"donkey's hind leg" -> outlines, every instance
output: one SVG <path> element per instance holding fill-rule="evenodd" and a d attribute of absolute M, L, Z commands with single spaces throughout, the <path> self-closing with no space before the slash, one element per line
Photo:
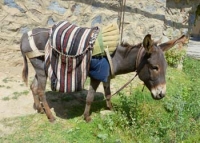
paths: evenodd
<path fill-rule="evenodd" d="M 36 72 L 37 86 L 38 84 L 37 89 L 37 94 L 39 98 L 40 103 L 41 102 L 47 117 L 48 118 L 50 122 L 52 122 L 56 119 L 55 118 L 52 113 L 47 102 L 45 93 L 47 78 L 44 68 L 44 63 L 43 59 L 37 58 L 33 59 L 31 59 L 31 62 Z"/>
<path fill-rule="evenodd" d="M 44 113 L 43 107 L 41 105 L 40 100 L 38 96 L 38 82 L 36 74 L 35 77 L 30 87 L 31 88 L 34 100 L 34 106 L 33 104 L 34 109 L 36 109 L 38 113 Z"/>

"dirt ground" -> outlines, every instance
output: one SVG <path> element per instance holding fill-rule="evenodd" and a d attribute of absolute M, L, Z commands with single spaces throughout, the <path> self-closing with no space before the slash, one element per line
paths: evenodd
<path fill-rule="evenodd" d="M 13 51 L 13 49 L 4 49 L 0 54 L 1 59 L 0 60 L 0 120 L 4 119 L 5 118 L 10 118 L 19 116 L 23 116 L 31 114 L 35 114 L 37 111 L 33 109 L 33 98 L 32 93 L 30 89 L 30 85 L 33 79 L 35 73 L 33 68 L 29 62 L 29 64 L 28 68 L 29 68 L 28 82 L 28 86 L 26 86 L 22 79 L 23 59 L 20 52 L 19 48 L 15 47 Z M 50 95 L 48 98 L 60 98 L 56 96 L 53 97 L 52 93 L 49 93 Z M 48 90 L 49 92 L 50 88 L 47 84 L 47 92 Z M 54 105 L 50 105 L 48 106 L 52 106 Z"/>
<path fill-rule="evenodd" d="M 34 75 L 34 70 L 29 62 L 29 85 L 27 86 L 24 84 L 21 77 L 23 65 L 23 61 L 19 47 L 19 45 L 16 45 L 16 46 L 8 48 L 1 48 L 3 49 L 0 53 L 0 121 L 4 118 L 8 118 L 12 117 L 23 116 L 31 114 L 35 114 L 36 112 L 33 108 L 33 97 L 30 88 L 30 83 L 32 82 Z M 130 77 L 130 74 L 126 75 L 118 76 L 114 79 L 111 84 L 111 90 L 113 93 L 118 89 L 126 82 L 127 82 Z M 58 111 L 57 116 L 58 114 L 62 114 L 64 113 L 60 113 L 60 108 L 63 108 L 67 106 L 61 104 L 66 104 L 66 102 L 64 103 L 59 99 L 59 103 L 49 103 L 54 109 L 51 110 L 56 110 Z M 78 93 L 73 93 L 72 97 L 73 96 L 75 95 L 77 97 L 84 95 L 83 97 L 84 99 L 87 93 L 87 90 L 82 91 L 84 92 Z M 57 102 L 56 96 L 49 92 L 47 96 L 52 100 L 56 100 Z M 97 91 L 99 95 L 103 96 L 104 95 L 100 92 L 104 92 L 102 86 L 100 86 Z M 47 84 L 47 91 L 50 91 L 50 88 Z M 84 89 L 88 89 L 88 85 L 84 87 L 86 88 Z M 73 102 L 79 102 L 74 99 Z M 132 72 L 131 75 L 135 75 Z M 121 80 L 118 83 L 117 80 Z M 65 106 L 63 107 L 57 107 L 59 106 Z M 138 86 L 134 84 L 133 86 Z M 53 104 L 58 104 L 56 105 Z"/>
<path fill-rule="evenodd" d="M 16 47 L 6 48 L 2 48 L 2 50 L 0 54 L 0 120 L 4 118 L 20 116 L 34 113 L 37 112 L 33 110 L 32 106 L 33 102 L 33 98 L 29 89 L 22 81 L 21 74 L 23 66 L 23 59 L 22 59 L 19 47 L 15 46 Z M 29 77 L 33 77 L 34 73 L 30 65 L 29 68 Z"/>
<path fill-rule="evenodd" d="M 16 117 L 25 116 L 32 114 L 37 114 L 37 111 L 33 109 L 33 97 L 30 89 L 30 85 L 33 79 L 35 73 L 33 68 L 29 62 L 29 82 L 27 87 L 22 80 L 22 76 L 23 60 L 20 50 L 19 45 L 15 46 L 6 48 L 1 48 L 0 57 L 0 137 L 13 133 L 16 129 L 13 127 L 8 127 L 3 124 L 4 120 Z M 55 92 L 51 92 L 49 84 L 47 87 L 46 94 L 47 96 L 47 101 L 53 113 L 57 118 L 68 119 L 76 117 L 81 117 L 84 111 L 86 95 L 87 95 L 88 83 L 85 86 L 85 90 L 75 93 L 64 94 Z M 111 85 L 111 92 L 113 93 L 129 80 L 131 76 L 135 76 L 135 73 L 129 73 L 131 74 L 121 75 L 112 80 Z M 98 108 L 102 108 L 106 107 L 103 94 L 103 87 L 104 86 L 100 85 L 95 95 L 95 99 L 101 102 L 97 109 L 93 104 L 92 109 L 92 113 L 101 110 Z M 138 78 L 127 87 L 127 88 L 123 90 L 128 92 L 139 84 L 141 84 Z M 107 110 L 101 112 L 101 114 L 105 114 Z M 77 111 L 72 111 L 75 109 Z"/>

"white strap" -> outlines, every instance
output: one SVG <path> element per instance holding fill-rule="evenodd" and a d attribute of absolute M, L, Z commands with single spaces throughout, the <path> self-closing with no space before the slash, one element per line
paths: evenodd
<path fill-rule="evenodd" d="M 112 65 L 112 60 L 108 49 L 108 45 L 107 48 L 104 49 L 105 52 L 110 65 L 111 73 L 112 78 L 114 78 L 115 77 L 113 63 Z"/>

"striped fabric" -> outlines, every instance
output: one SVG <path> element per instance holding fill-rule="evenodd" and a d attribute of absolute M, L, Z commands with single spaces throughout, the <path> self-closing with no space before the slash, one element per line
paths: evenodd
<path fill-rule="evenodd" d="M 98 27 L 90 28 L 86 28 L 78 27 L 66 21 L 62 21 L 52 27 L 50 34 L 50 39 L 46 46 L 45 51 L 45 60 L 47 72 L 51 82 L 51 87 L 53 91 L 66 92 L 70 92 L 79 91 L 83 89 L 88 74 L 89 66 L 92 54 L 93 45 L 98 35 L 99 29 Z"/>

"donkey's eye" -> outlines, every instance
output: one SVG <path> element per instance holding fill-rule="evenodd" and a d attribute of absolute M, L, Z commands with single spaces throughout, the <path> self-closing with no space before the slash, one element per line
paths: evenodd
<path fill-rule="evenodd" d="M 159 67 L 156 65 L 151 65 L 151 69 L 157 71 L 158 71 Z"/>

